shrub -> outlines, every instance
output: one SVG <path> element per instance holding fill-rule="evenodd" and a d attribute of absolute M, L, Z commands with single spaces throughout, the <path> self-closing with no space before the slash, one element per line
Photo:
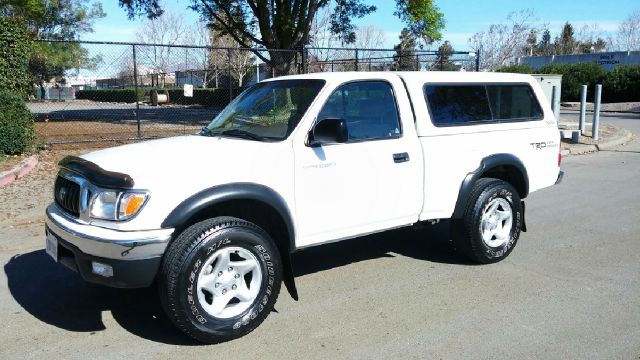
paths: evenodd
<path fill-rule="evenodd" d="M 576 64 L 548 64 L 541 67 L 536 71 L 542 74 L 559 74 L 563 75 L 562 80 L 562 84 L 561 101 L 580 101 L 581 85 L 587 85 L 592 90 L 596 84 L 603 83 L 607 75 L 606 71 L 603 67 L 596 63 L 578 63 Z M 590 90 L 588 99 L 593 102 L 594 91 Z"/>
<path fill-rule="evenodd" d="M 532 66 L 528 64 L 514 64 L 512 65 L 504 66 L 496 70 L 496 72 L 511 73 L 531 74 L 535 71 L 534 70 Z"/>
<path fill-rule="evenodd" d="M 603 102 L 627 102 L 640 101 L 640 65 L 626 66 L 619 65 L 611 72 L 606 75 L 603 88 Z"/>
<path fill-rule="evenodd" d="M 100 102 L 110 102 L 133 103 L 144 100 L 145 93 L 144 89 L 138 89 L 137 97 L 135 89 L 101 89 L 97 90 L 80 90 L 76 92 L 76 98 L 90 100 Z"/>
<path fill-rule="evenodd" d="M 229 89 L 221 88 L 193 89 L 193 97 L 186 97 L 185 98 L 183 88 L 174 89 L 168 89 L 169 97 L 169 102 L 173 104 L 190 105 L 200 105 L 216 107 L 223 107 L 229 104 L 230 100 Z M 244 89 L 233 89 L 232 95 L 234 98 Z"/>
<path fill-rule="evenodd" d="M 11 18 L 0 16 L 0 89 L 6 89 L 15 93 L 24 98 L 28 95 L 30 91 L 31 79 L 28 70 L 28 64 L 31 51 L 31 41 L 28 31 L 23 23 Z"/>
<path fill-rule="evenodd" d="M 29 149 L 32 143 L 34 137 L 33 118 L 26 106 L 22 97 L 7 90 L 0 89 L 0 152 L 7 154 L 14 154 L 21 153 Z"/>

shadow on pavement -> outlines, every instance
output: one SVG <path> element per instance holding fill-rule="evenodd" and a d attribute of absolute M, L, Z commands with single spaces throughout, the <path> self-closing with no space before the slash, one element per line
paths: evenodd
<path fill-rule="evenodd" d="M 68 331 L 92 333 L 106 329 L 102 319 L 102 311 L 109 311 L 117 322 L 126 330 L 140 337 L 162 343 L 178 345 L 194 345 L 198 344 L 175 328 L 163 312 L 155 288 L 141 289 L 116 289 L 87 283 L 78 274 L 51 260 L 44 250 L 40 250 L 14 256 L 4 267 L 10 292 L 17 302 L 34 317 L 46 323 Z M 465 265 L 469 263 L 457 255 L 450 244 L 449 223 L 445 222 L 420 229 L 409 228 L 391 231 L 307 249 L 296 254 L 294 258 L 294 273 L 299 276 L 372 259 L 400 255 L 432 262 Z"/>
<path fill-rule="evenodd" d="M 173 326 L 161 307 L 155 288 L 141 289 L 116 289 L 87 283 L 76 273 L 59 264 L 54 263 L 42 249 L 13 257 L 4 267 L 8 282 L 8 287 L 15 300 L 27 311 L 36 318 L 46 323 L 68 331 L 81 332 L 94 332 L 106 329 L 102 319 L 102 311 L 110 311 L 114 319 L 126 330 L 141 337 L 154 341 L 178 345 L 193 345 L 197 344 Z"/>
<path fill-rule="evenodd" d="M 323 245 L 306 249 L 295 254 L 293 260 L 294 272 L 296 276 L 301 276 L 362 261 L 385 257 L 392 257 L 396 254 L 416 259 L 439 263 L 466 265 L 473 264 L 457 254 L 451 243 L 450 226 L 450 221 L 443 221 L 435 225 L 418 228 L 405 228 Z"/>

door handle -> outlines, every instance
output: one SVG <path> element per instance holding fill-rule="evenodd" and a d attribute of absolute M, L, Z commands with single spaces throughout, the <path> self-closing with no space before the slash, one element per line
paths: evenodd
<path fill-rule="evenodd" d="M 409 154 L 406 152 L 402 153 L 399 153 L 393 154 L 393 158 L 395 163 L 401 163 L 406 162 L 410 160 Z"/>

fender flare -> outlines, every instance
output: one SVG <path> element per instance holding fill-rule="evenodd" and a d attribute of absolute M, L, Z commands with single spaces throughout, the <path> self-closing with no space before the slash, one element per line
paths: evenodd
<path fill-rule="evenodd" d="M 495 154 L 484 158 L 481 160 L 480 165 L 477 169 L 467 174 L 461 185 L 455 207 L 451 219 L 458 219 L 462 218 L 467 207 L 471 190 L 475 182 L 485 174 L 489 170 L 497 166 L 506 165 L 513 166 L 519 170 L 524 180 L 524 188 L 520 196 L 522 200 L 528 195 L 529 189 L 529 180 L 527 171 L 521 160 L 517 157 L 511 154 Z"/>
<path fill-rule="evenodd" d="M 285 249 L 281 248 L 281 243 L 276 243 L 280 251 L 283 263 L 284 277 L 284 283 L 291 296 L 298 301 L 298 293 L 295 285 L 291 254 L 296 250 L 295 241 L 295 230 L 291 213 L 285 201 L 275 190 L 263 185 L 252 183 L 232 183 L 212 187 L 201 191 L 184 200 L 173 210 L 169 214 L 161 224 L 161 228 L 183 228 L 193 216 L 215 205 L 234 200 L 253 200 L 262 202 L 272 207 L 284 221 L 288 235 L 288 242 Z"/>

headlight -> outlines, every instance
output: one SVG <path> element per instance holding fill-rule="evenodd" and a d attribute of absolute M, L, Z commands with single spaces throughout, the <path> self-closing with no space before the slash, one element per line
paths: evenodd
<path fill-rule="evenodd" d="M 126 220 L 136 215 L 147 201 L 149 197 L 148 193 L 144 192 L 129 192 L 103 191 L 95 195 L 92 199 L 90 207 L 90 216 L 93 218 L 109 220 Z"/>

